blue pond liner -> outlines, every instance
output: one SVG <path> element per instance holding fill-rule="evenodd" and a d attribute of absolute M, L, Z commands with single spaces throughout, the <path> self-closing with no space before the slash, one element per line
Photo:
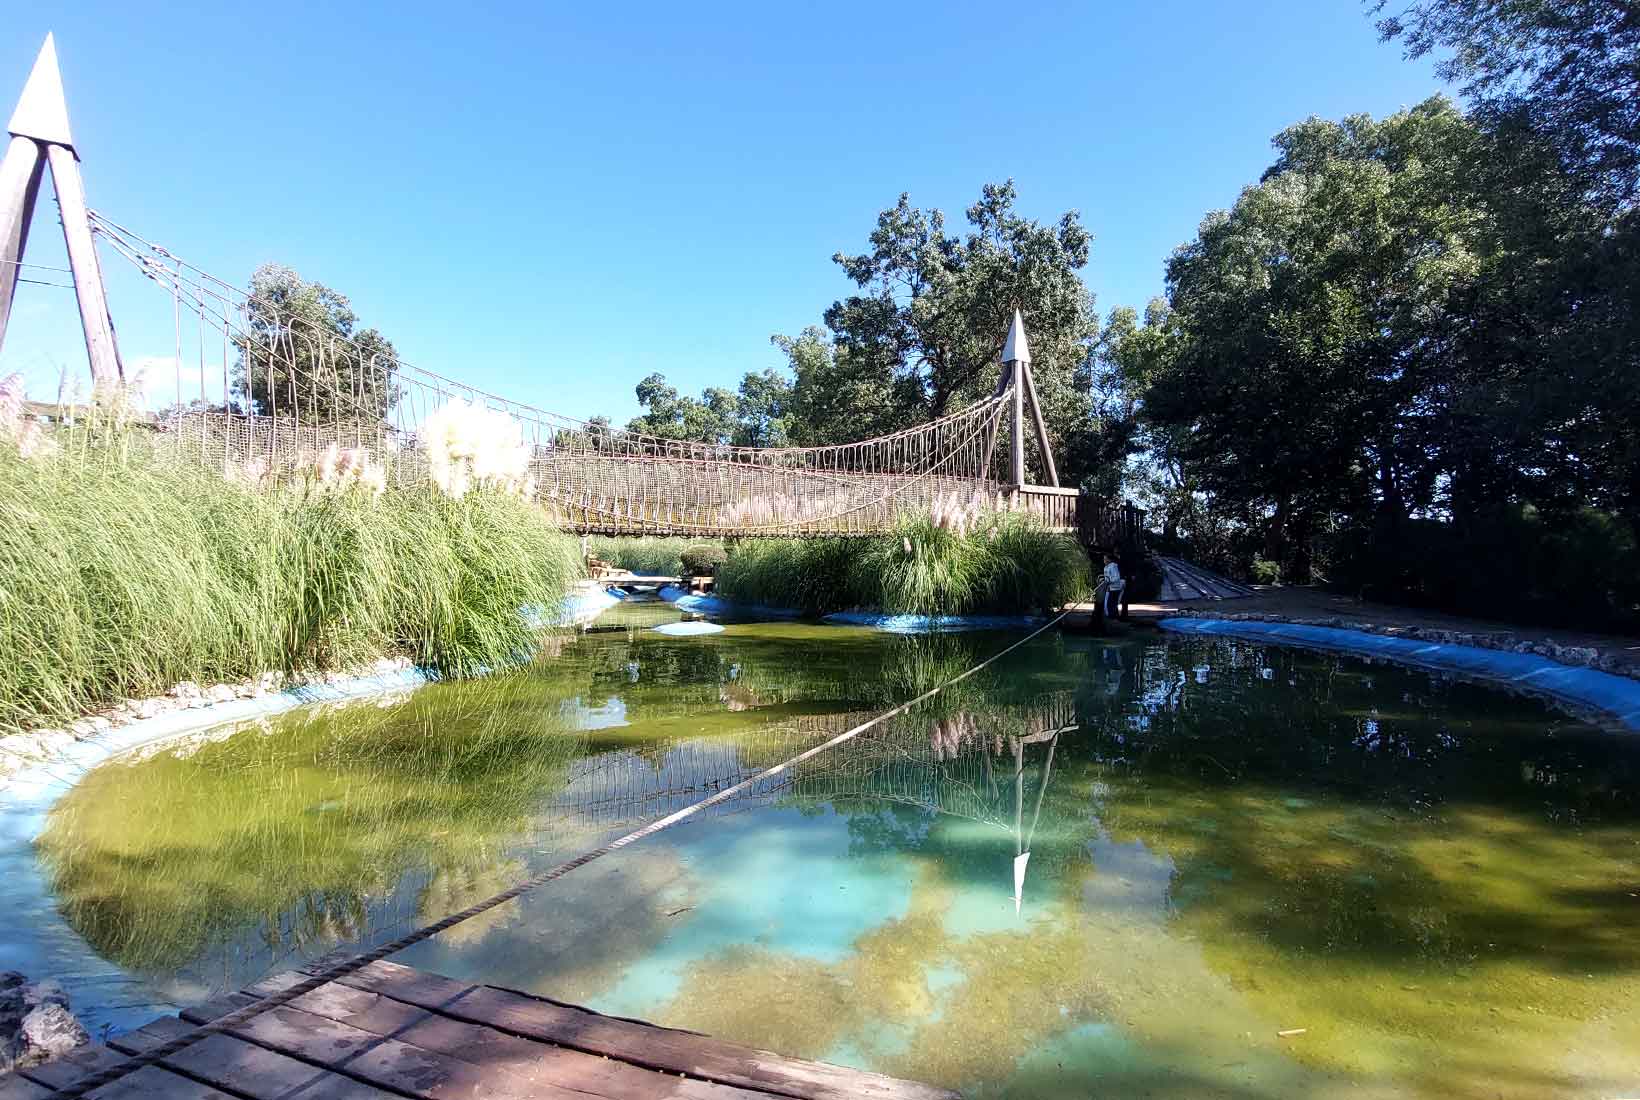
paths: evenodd
<path fill-rule="evenodd" d="M 531 629 L 542 629 L 547 627 L 579 625 L 592 621 L 605 610 L 621 602 L 621 597 L 617 597 L 602 589 L 593 589 L 567 594 L 550 613 L 538 606 L 527 606 L 520 608 L 520 614 Z"/>
<path fill-rule="evenodd" d="M 1350 653 L 1483 678 L 1609 713 L 1629 729 L 1640 730 L 1640 680 L 1561 663 L 1539 655 L 1373 634 L 1357 630 L 1297 624 L 1219 620 L 1176 617 L 1159 620 L 1161 629 L 1186 634 L 1231 637 Z"/>
<path fill-rule="evenodd" d="M 795 619 L 801 617 L 801 612 L 793 609 L 777 608 L 741 604 L 718 597 L 693 595 L 675 586 L 665 586 L 657 593 L 662 599 L 674 604 L 681 610 L 693 613 L 731 617 L 770 619 Z"/>
<path fill-rule="evenodd" d="M 947 633 L 964 631 L 1025 629 L 1041 625 L 1046 620 L 1036 616 L 975 615 L 957 616 L 935 616 L 857 611 L 831 613 L 823 617 L 824 622 L 842 625 L 867 626 L 883 632 L 901 634 Z"/>
<path fill-rule="evenodd" d="M 899 634 L 917 634 L 983 630 L 1010 630 L 1039 626 L 1046 620 L 1035 616 L 932 616 L 859 611 L 846 611 L 824 615 L 821 621 L 836 625 L 866 626 L 883 632 Z M 669 586 L 659 591 L 661 598 L 673 603 L 681 610 L 699 614 L 762 619 L 794 619 L 802 617 L 802 613 L 793 609 L 740 604 L 720 597 L 691 595 L 679 588 Z"/>
<path fill-rule="evenodd" d="M 702 621 L 688 621 L 684 622 L 669 623 L 650 628 L 653 632 L 676 637 L 684 637 L 715 634 L 723 632 L 725 628 L 719 624 Z"/>

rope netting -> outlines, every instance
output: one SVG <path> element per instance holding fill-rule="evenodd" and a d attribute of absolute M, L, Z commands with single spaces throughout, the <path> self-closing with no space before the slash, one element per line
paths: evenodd
<path fill-rule="evenodd" d="M 998 433 L 1012 394 L 1006 390 L 941 419 L 859 442 L 811 447 L 751 447 L 665 438 L 572 418 L 488 392 L 405 362 L 371 334 L 340 335 L 333 327 L 269 297 L 248 294 L 94 211 L 91 222 L 99 239 L 170 295 L 175 333 L 176 404 L 161 416 L 161 433 L 177 453 L 273 482 L 305 474 L 329 451 L 367 452 L 389 480 L 404 482 L 444 475 L 440 451 L 451 433 L 515 436 L 514 453 L 522 456 L 517 481 L 567 529 L 618 533 L 782 535 L 870 533 L 888 528 L 905 511 L 996 505 L 1003 485 L 991 475 Z"/>

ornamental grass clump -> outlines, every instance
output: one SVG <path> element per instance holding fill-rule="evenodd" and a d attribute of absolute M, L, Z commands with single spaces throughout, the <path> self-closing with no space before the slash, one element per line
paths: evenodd
<path fill-rule="evenodd" d="M 744 540 L 731 544 L 725 563 L 718 567 L 716 590 L 733 600 L 748 605 L 799 610 L 812 616 L 861 605 L 862 596 L 856 575 L 862 547 L 859 540 L 817 538 L 813 539 L 768 539 Z"/>
<path fill-rule="evenodd" d="M 890 534 L 868 538 L 745 540 L 733 544 L 718 577 L 718 591 L 741 603 L 797 609 L 811 615 L 853 609 L 917 615 L 1016 614 L 1044 612 L 1085 597 L 1091 589 L 1089 560 L 1072 537 L 1045 531 L 1027 516 L 991 511 L 954 500 L 941 502 L 933 512 L 905 515 Z"/>
<path fill-rule="evenodd" d="M 418 431 L 433 482 L 448 496 L 459 499 L 471 488 L 488 488 L 530 499 L 535 496 L 535 484 L 530 472 L 530 449 L 523 443 L 521 425 L 506 413 L 454 398 L 429 415 Z"/>
<path fill-rule="evenodd" d="M 21 448 L 14 436 L 0 437 L 0 678 L 0 732 L 65 722 L 122 700 L 162 694 L 183 681 L 206 683 L 251 679 L 271 670 L 297 674 L 349 667 L 399 653 L 442 675 L 459 676 L 505 667 L 530 657 L 538 633 L 521 609 L 555 612 L 581 569 L 577 545 L 514 489 L 475 476 L 458 499 L 429 483 L 391 489 L 366 454 L 321 456 L 309 475 L 273 488 L 262 471 L 209 469 L 168 459 L 140 439 L 62 432 L 61 448 Z"/>

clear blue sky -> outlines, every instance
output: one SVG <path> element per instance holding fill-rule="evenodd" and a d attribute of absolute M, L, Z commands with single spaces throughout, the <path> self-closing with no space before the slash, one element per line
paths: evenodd
<path fill-rule="evenodd" d="M 1096 238 L 1086 277 L 1101 313 L 1160 294 L 1165 260 L 1210 209 L 1227 207 L 1270 161 L 1270 136 L 1307 115 L 1385 114 L 1442 89 L 1427 63 L 1409 63 L 1377 36 L 1356 0 L 1162 0 L 1146 4 L 983 5 L 449 5 L 413 0 L 367 12 L 322 5 L 17 4 L 0 35 L 0 100 L 7 115 L 46 31 L 54 31 L 91 205 L 205 268 L 241 285 L 258 262 L 277 260 L 349 294 L 363 320 L 384 330 L 408 361 L 574 416 L 633 414 L 633 384 L 654 370 L 691 392 L 782 361 L 769 335 L 799 331 L 849 288 L 831 254 L 861 249 L 877 214 L 903 191 L 957 223 L 985 181 L 1015 178 L 1025 214 L 1047 220 L 1076 207 Z M 71 292 L 22 285 L 0 371 L 23 370 L 36 397 L 55 392 L 59 369 L 85 369 Z M 170 303 L 153 285 L 110 273 L 113 312 L 127 362 L 172 355 Z M 54 202 L 41 203 L 28 252 L 34 263 L 63 263 Z"/>

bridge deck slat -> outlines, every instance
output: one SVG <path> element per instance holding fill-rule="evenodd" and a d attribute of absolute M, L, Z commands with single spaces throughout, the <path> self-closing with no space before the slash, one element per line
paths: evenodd
<path fill-rule="evenodd" d="M 599 1097 L 644 1099 L 675 1096 L 679 1100 L 766 1100 L 767 1094 L 704 1081 L 669 1077 L 623 1062 L 525 1038 L 463 1021 L 368 991 L 333 983 L 308 993 L 289 1003 L 294 1008 L 486 1068 L 500 1068 L 533 1082 L 548 1082 Z"/>
<path fill-rule="evenodd" d="M 586 1100 L 586 1093 L 544 1082 L 532 1082 L 506 1070 L 490 1066 L 481 1067 L 392 1038 L 387 1038 L 287 1006 L 267 1011 L 232 1029 L 232 1034 L 306 1062 L 336 1070 L 391 1091 L 428 1100 Z"/>
<path fill-rule="evenodd" d="M 251 1100 L 314 1099 L 320 1092 L 330 1100 L 396 1100 L 395 1096 L 372 1086 L 224 1033 L 210 1035 L 163 1060 L 162 1065 L 214 1086 L 230 1088 Z M 126 1053 L 140 1053 L 162 1044 L 195 1027 L 176 1017 L 163 1017 L 137 1030 L 112 1040 L 110 1045 Z"/>
<path fill-rule="evenodd" d="M 667 1072 L 677 1073 L 803 1100 L 956 1100 L 957 1093 L 917 1083 L 897 1080 L 879 1074 L 786 1057 L 697 1034 L 604 1015 L 589 1010 L 495 987 L 464 985 L 391 963 L 376 962 L 342 979 L 342 984 L 378 993 L 466 1021 Z"/>
<path fill-rule="evenodd" d="M 235 1094 L 219 1090 L 155 1066 L 145 1066 L 86 1094 L 86 1100 L 236 1100 Z"/>
<path fill-rule="evenodd" d="M 31 1081 L 17 1073 L 9 1073 L 0 1077 L 0 1100 L 49 1100 L 53 1093 L 50 1088 Z"/>

